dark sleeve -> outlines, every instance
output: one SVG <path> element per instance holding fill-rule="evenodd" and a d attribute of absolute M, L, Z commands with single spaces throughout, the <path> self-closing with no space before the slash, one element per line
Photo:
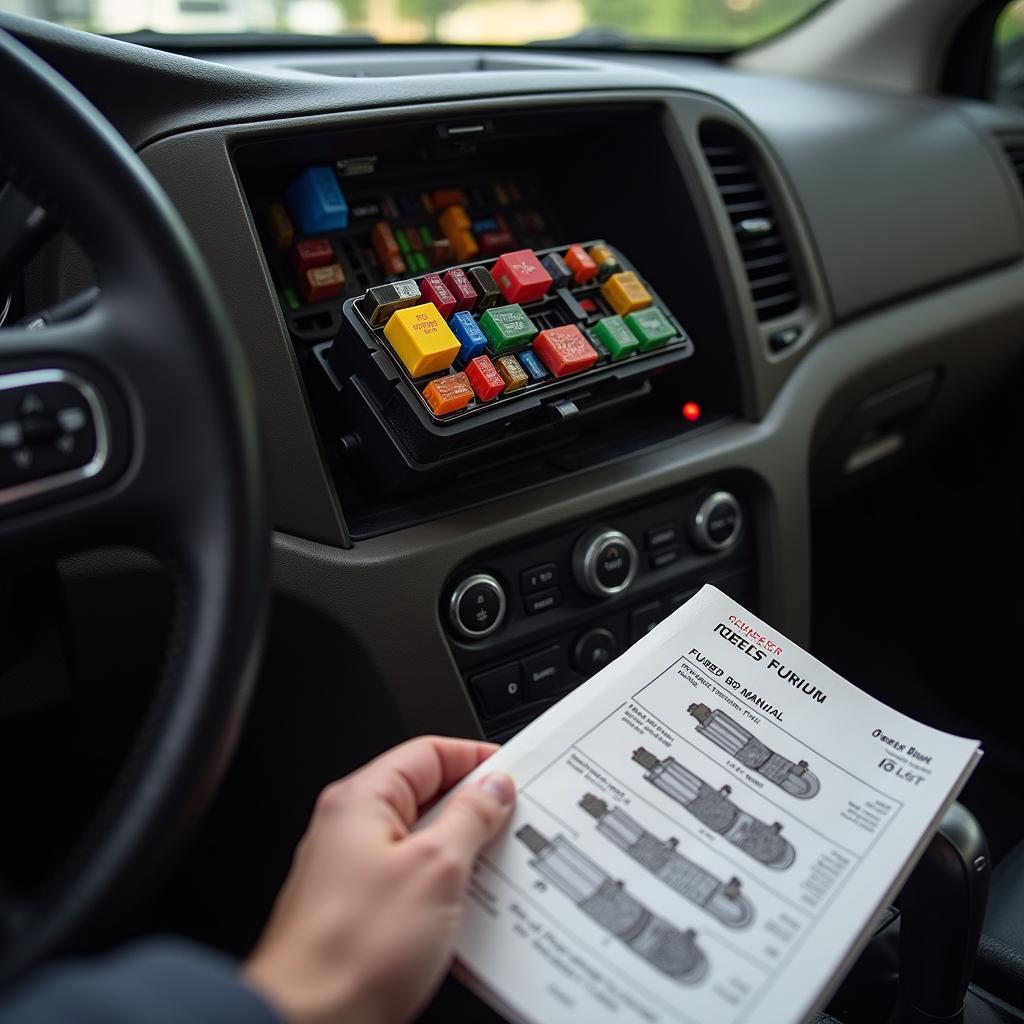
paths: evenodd
<path fill-rule="evenodd" d="M 135 943 L 113 954 L 90 961 L 75 961 L 44 968 L 0 999 L 0 1024 L 197 1024 L 284 1024 L 263 999 L 241 981 L 236 962 L 211 950 L 179 940 L 163 939 Z"/>

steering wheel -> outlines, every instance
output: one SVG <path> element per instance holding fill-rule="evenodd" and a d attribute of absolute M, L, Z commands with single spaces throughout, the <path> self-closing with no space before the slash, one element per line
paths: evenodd
<path fill-rule="evenodd" d="M 91 823 L 51 877 L 30 897 L 16 897 L 0 883 L 0 982 L 9 982 L 34 964 L 80 940 L 130 898 L 209 798 L 230 755 L 253 683 L 269 592 L 269 538 L 258 433 L 248 374 L 240 349 L 183 223 L 135 153 L 83 96 L 25 47 L 0 30 L 0 175 L 37 204 L 76 240 L 91 262 L 98 286 L 94 301 L 76 316 L 0 329 L 0 565 L 8 568 L 21 558 L 36 562 L 91 547 L 128 545 L 156 553 L 175 579 L 176 615 L 162 676 L 129 756 Z M 12 241 L 0 232 L 0 261 Z M 59 813 L 59 793 L 46 813 Z"/>

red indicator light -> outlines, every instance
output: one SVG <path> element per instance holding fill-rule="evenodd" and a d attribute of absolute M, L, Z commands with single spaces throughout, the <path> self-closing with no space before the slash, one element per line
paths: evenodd
<path fill-rule="evenodd" d="M 700 418 L 701 412 L 699 404 L 692 401 L 687 401 L 681 408 L 682 417 L 691 422 L 695 422 Z"/>

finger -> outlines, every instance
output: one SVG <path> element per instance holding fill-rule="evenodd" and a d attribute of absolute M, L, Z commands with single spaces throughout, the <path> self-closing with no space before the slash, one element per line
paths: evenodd
<path fill-rule="evenodd" d="M 494 772 L 461 788 L 450 797 L 436 820 L 419 832 L 413 841 L 435 849 L 448 849 L 468 868 L 486 844 L 497 835 L 510 816 L 516 795 L 515 781 L 508 774 Z"/>
<path fill-rule="evenodd" d="M 379 756 L 346 780 L 346 787 L 354 797 L 364 796 L 375 801 L 390 815 L 401 830 L 409 830 L 417 819 L 421 808 L 449 789 L 496 751 L 497 745 L 480 741 L 431 736 L 426 736 L 408 741 Z"/>

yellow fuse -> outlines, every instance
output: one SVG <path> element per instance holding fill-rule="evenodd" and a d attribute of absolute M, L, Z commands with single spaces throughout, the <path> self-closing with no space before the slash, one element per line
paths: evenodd
<path fill-rule="evenodd" d="M 453 236 L 449 236 L 457 262 L 467 262 L 477 255 L 479 248 L 478 244 L 472 232 L 468 230 L 464 230 Z"/>
<path fill-rule="evenodd" d="M 294 231 L 292 223 L 286 210 L 282 204 L 276 203 L 270 205 L 267 212 L 267 220 L 270 233 L 277 248 L 286 249 L 290 247 L 294 239 Z"/>
<path fill-rule="evenodd" d="M 616 262 L 616 257 L 610 247 L 601 243 L 599 243 L 592 246 L 589 250 L 589 254 L 594 261 L 599 265 L 604 262 L 609 261 Z"/>
<path fill-rule="evenodd" d="M 471 221 L 465 209 L 459 205 L 451 205 L 438 217 L 438 222 L 444 233 L 449 238 L 458 233 L 471 227 Z"/>
<path fill-rule="evenodd" d="M 506 354 L 495 358 L 494 364 L 505 384 L 505 391 L 510 392 L 518 389 L 526 384 L 529 378 L 514 354 Z"/>
<path fill-rule="evenodd" d="M 384 328 L 384 334 L 393 349 L 414 378 L 450 367 L 462 346 L 432 302 L 394 311 Z"/>
<path fill-rule="evenodd" d="M 650 305 L 653 298 L 633 271 L 614 273 L 601 287 L 602 294 L 612 307 L 616 314 L 622 316 Z"/>

